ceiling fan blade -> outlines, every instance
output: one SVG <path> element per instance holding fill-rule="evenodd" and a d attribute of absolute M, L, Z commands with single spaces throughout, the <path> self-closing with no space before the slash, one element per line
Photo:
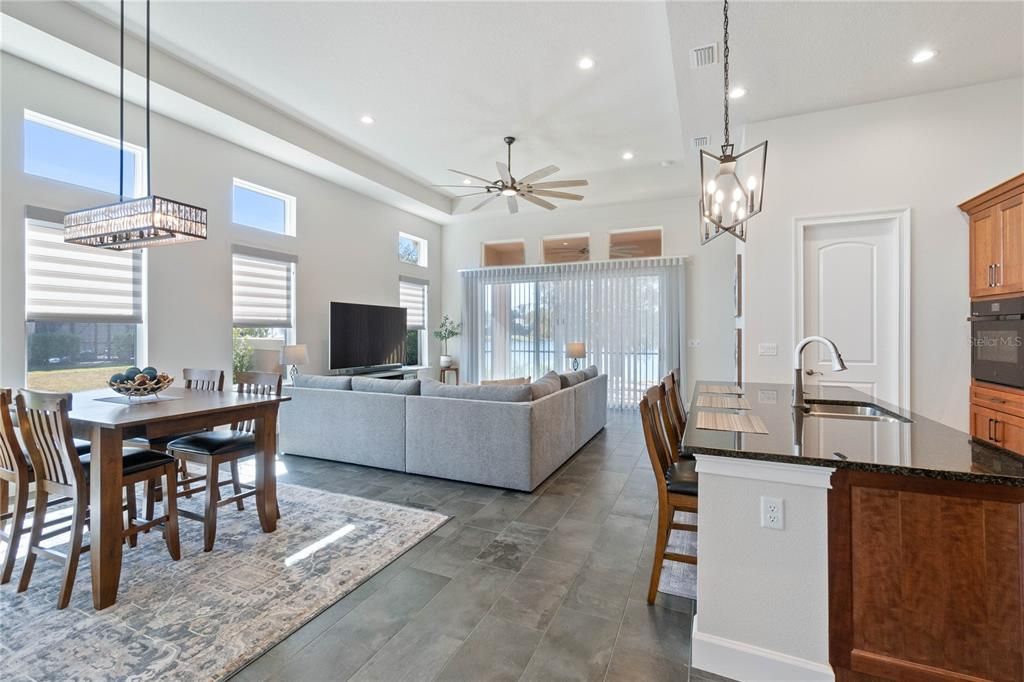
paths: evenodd
<path fill-rule="evenodd" d="M 497 193 L 493 193 L 481 202 L 474 206 L 470 212 L 478 210 L 501 195 Z"/>
<path fill-rule="evenodd" d="M 497 162 L 496 164 L 499 175 L 506 185 L 511 185 L 512 181 L 509 168 L 505 163 L 501 162 Z"/>
<path fill-rule="evenodd" d="M 562 181 L 554 181 L 539 183 L 531 183 L 533 188 L 540 189 L 564 188 L 571 187 L 580 187 L 589 185 L 587 180 L 564 180 Z"/>
<path fill-rule="evenodd" d="M 510 213 L 514 214 L 518 212 L 518 204 L 515 196 L 507 196 L 507 200 L 508 206 Z"/>
<path fill-rule="evenodd" d="M 484 189 L 492 185 L 474 185 L 460 184 L 458 185 L 430 185 L 431 187 L 444 188 L 451 188 L 474 189 Z"/>
<path fill-rule="evenodd" d="M 548 166 L 533 172 L 518 181 L 523 184 L 546 177 L 559 171 L 559 167 L 552 165 Z"/>
<path fill-rule="evenodd" d="M 493 181 L 471 174 L 460 171 L 453 169 L 447 169 L 451 172 L 470 178 L 478 180 L 488 185 L 493 184 Z"/>
<path fill-rule="evenodd" d="M 585 198 L 581 195 L 571 193 L 538 189 L 533 189 L 529 192 L 534 195 L 557 198 L 579 201 Z"/>
<path fill-rule="evenodd" d="M 553 210 L 557 207 L 554 204 L 543 199 L 536 197 L 531 194 L 522 194 L 518 195 L 530 202 L 549 210 Z"/>

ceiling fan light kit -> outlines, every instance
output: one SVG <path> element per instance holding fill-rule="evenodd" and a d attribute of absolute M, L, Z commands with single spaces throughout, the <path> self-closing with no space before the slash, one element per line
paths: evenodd
<path fill-rule="evenodd" d="M 150 96 L 150 1 L 146 2 L 146 162 L 147 197 L 125 200 L 124 183 L 124 49 L 125 41 L 124 0 L 121 4 L 120 63 L 120 175 L 119 199 L 117 203 L 70 212 L 64 218 L 64 242 L 118 250 L 126 250 L 207 239 L 207 210 L 195 206 L 153 195 L 151 191 Z"/>
<path fill-rule="evenodd" d="M 457 197 L 462 198 L 480 195 L 488 195 L 469 211 L 474 212 L 501 196 L 506 198 L 509 212 L 513 214 L 519 212 L 518 199 L 522 199 L 548 210 L 554 210 L 558 206 L 542 197 L 579 201 L 583 200 L 583 195 L 553 190 L 557 188 L 580 187 L 589 185 L 587 180 L 567 180 L 543 182 L 538 181 L 559 171 L 558 166 L 550 165 L 517 179 L 511 173 L 511 147 L 517 138 L 509 136 L 504 138 L 507 149 L 507 162 L 496 162 L 499 179 L 492 181 L 479 176 L 452 169 L 448 170 L 464 177 L 484 183 L 479 185 L 433 185 L 437 187 L 444 187 L 482 190 Z"/>
<path fill-rule="evenodd" d="M 724 119 L 724 143 L 718 156 L 703 150 L 699 151 L 700 159 L 701 197 L 699 202 L 701 243 L 705 244 L 727 232 L 743 242 L 747 240 L 747 221 L 762 211 L 767 148 L 767 140 L 739 154 L 734 154 L 734 145 L 730 143 L 729 118 L 729 35 L 728 0 L 725 0 L 723 7 Z"/>

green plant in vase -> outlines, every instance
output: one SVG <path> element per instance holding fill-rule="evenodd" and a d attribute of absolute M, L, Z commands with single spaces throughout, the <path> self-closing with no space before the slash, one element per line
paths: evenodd
<path fill-rule="evenodd" d="M 440 367 L 445 368 L 452 366 L 452 358 L 448 354 L 447 341 L 461 334 L 462 322 L 456 323 L 446 314 L 442 317 L 441 323 L 438 328 L 433 332 L 433 336 L 441 342 L 442 346 L 442 354 L 440 358 Z"/>

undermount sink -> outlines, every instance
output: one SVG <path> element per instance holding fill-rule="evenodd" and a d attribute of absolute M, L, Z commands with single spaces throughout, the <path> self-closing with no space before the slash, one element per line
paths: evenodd
<path fill-rule="evenodd" d="M 806 415 L 810 416 L 857 420 L 897 422 L 910 423 L 910 420 L 867 403 L 849 404 L 838 404 L 820 403 L 807 401 L 808 410 Z"/>

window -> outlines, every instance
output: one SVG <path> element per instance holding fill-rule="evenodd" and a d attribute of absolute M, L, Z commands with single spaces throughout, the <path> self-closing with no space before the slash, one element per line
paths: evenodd
<path fill-rule="evenodd" d="M 547 237 L 543 238 L 543 263 L 560 263 L 586 261 L 590 261 L 589 235 L 568 235 Z"/>
<path fill-rule="evenodd" d="M 399 282 L 399 292 L 400 306 L 406 308 L 407 314 L 407 331 L 404 364 L 409 365 L 416 365 L 421 364 L 426 346 L 427 300 L 428 282 L 412 278 L 402 277 Z"/>
<path fill-rule="evenodd" d="M 618 259 L 660 257 L 662 253 L 662 227 L 612 231 L 609 236 L 609 259 Z"/>
<path fill-rule="evenodd" d="M 27 387 L 35 389 L 57 391 L 75 391 L 104 387 L 111 374 L 138 363 L 137 350 L 142 314 L 142 256 L 140 252 L 120 252 L 64 243 L 58 213 L 30 207 L 26 228 L 26 343 Z M 46 220 L 33 218 L 33 214 L 49 214 Z"/>
<path fill-rule="evenodd" d="M 232 256 L 233 342 L 233 369 L 235 373 L 243 371 L 280 371 L 280 349 L 293 339 L 295 298 L 295 272 L 297 260 L 294 256 L 235 245 Z"/>
<path fill-rule="evenodd" d="M 513 241 L 489 242 L 482 244 L 482 263 L 483 267 L 521 265 L 525 265 L 525 243 L 522 239 Z"/>
<path fill-rule="evenodd" d="M 25 109 L 23 123 L 24 145 L 23 169 L 25 173 L 118 195 L 120 187 L 119 140 Z M 134 198 L 143 196 L 145 189 L 145 153 L 142 148 L 126 143 L 124 153 L 125 196 Z"/>
<path fill-rule="evenodd" d="M 400 262 L 423 267 L 427 267 L 427 241 L 423 239 L 404 233 L 399 232 L 398 253 Z"/>
<path fill-rule="evenodd" d="M 232 200 L 232 223 L 252 227 L 284 235 L 295 236 L 296 201 L 293 197 L 234 177 Z"/>

